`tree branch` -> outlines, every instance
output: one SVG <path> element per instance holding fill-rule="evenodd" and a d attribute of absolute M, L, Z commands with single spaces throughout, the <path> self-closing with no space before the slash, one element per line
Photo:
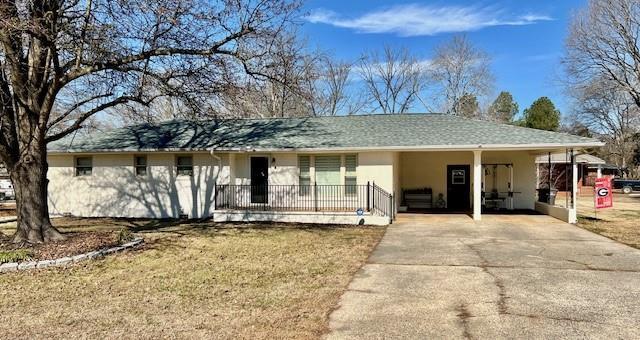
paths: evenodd
<path fill-rule="evenodd" d="M 52 142 L 60 139 L 64 137 L 72 132 L 81 128 L 83 123 L 89 118 L 97 113 L 124 103 L 131 102 L 131 101 L 140 103 L 144 105 L 148 105 L 149 101 L 144 101 L 137 97 L 129 96 L 121 96 L 111 101 L 100 105 L 99 105 L 92 109 L 83 113 L 78 117 L 72 125 L 52 135 L 47 136 L 45 139 L 46 143 Z"/>
<path fill-rule="evenodd" d="M 91 64 L 84 67 L 69 67 L 72 65 L 66 65 L 65 68 L 70 68 L 65 76 L 63 76 L 60 82 L 61 86 L 81 77 L 88 74 L 98 72 L 104 70 L 113 69 L 140 61 L 148 60 L 153 57 L 157 57 L 177 55 L 206 56 L 217 54 L 233 56 L 238 56 L 234 51 L 222 49 L 223 46 L 248 34 L 254 32 L 254 28 L 244 27 L 239 31 L 230 35 L 215 43 L 211 47 L 204 49 L 176 48 L 168 47 L 160 47 L 144 51 L 140 53 L 128 56 Z"/>

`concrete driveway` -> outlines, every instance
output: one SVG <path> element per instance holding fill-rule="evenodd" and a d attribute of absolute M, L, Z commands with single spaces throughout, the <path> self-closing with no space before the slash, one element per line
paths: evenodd
<path fill-rule="evenodd" d="M 483 222 L 474 222 L 464 215 L 403 215 L 391 226 L 365 266 L 360 270 L 341 299 L 339 306 L 330 316 L 330 339 L 353 339 L 506 338 L 640 338 L 640 251 L 546 216 L 483 216 Z"/>

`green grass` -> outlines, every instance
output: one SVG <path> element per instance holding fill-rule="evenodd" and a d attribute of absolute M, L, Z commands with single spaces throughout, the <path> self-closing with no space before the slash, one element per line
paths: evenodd
<path fill-rule="evenodd" d="M 19 250 L 0 251 L 0 264 L 4 263 L 19 262 L 30 260 L 32 258 L 32 254 L 29 250 L 23 249 L 17 249 Z"/>

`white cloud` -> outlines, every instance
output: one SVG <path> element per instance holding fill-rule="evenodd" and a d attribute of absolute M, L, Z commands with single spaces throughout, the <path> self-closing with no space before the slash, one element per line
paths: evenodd
<path fill-rule="evenodd" d="M 439 7 L 427 5 L 409 4 L 395 6 L 369 12 L 357 17 L 349 18 L 343 17 L 332 11 L 321 9 L 311 12 L 306 18 L 308 22 L 327 24 L 339 27 L 352 29 L 364 33 L 392 33 L 402 36 L 416 36 L 435 35 L 440 33 L 472 31 L 493 26 L 504 26 L 527 25 L 543 21 L 553 20 L 550 16 L 529 13 L 510 17 L 494 7 L 462 6 L 449 6 Z"/>
<path fill-rule="evenodd" d="M 554 53 L 539 54 L 535 55 L 531 55 L 524 58 L 527 61 L 532 61 L 536 62 L 541 61 L 545 61 L 557 59 L 560 57 L 560 53 L 556 52 L 552 52 Z"/>
<path fill-rule="evenodd" d="M 416 62 L 417 66 L 421 72 L 428 71 L 432 66 L 432 59 L 417 59 Z M 355 64 L 352 68 L 350 76 L 355 80 L 361 80 L 362 76 L 361 75 L 365 68 L 360 64 Z M 369 64 L 370 67 L 377 68 L 384 68 L 385 64 L 381 62 L 379 63 L 373 63 Z"/>

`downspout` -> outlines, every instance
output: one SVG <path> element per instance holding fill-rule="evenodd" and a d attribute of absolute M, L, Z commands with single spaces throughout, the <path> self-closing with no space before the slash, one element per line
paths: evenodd
<path fill-rule="evenodd" d="M 215 148 L 210 149 L 210 153 L 211 157 L 218 161 L 218 169 L 214 178 L 215 180 L 214 184 L 215 182 L 217 185 L 217 180 L 222 167 L 222 160 L 219 156 L 215 155 Z"/>
<path fill-rule="evenodd" d="M 222 161 L 220 157 L 216 155 L 215 154 L 215 148 L 212 148 L 210 151 L 210 155 L 215 159 L 218 161 L 218 167 L 219 165 L 218 172 L 219 174 L 220 168 L 222 165 Z M 216 180 L 218 176 L 218 174 L 217 173 L 216 176 Z"/>
<path fill-rule="evenodd" d="M 218 194 L 217 191 L 217 180 L 219 176 L 219 174 L 222 168 L 222 160 L 219 156 L 215 155 L 215 148 L 211 147 L 210 152 L 211 157 L 218 161 L 218 166 L 218 170 L 217 170 L 213 180 L 213 186 L 214 190 L 213 194 L 214 196 L 214 204 L 213 209 L 215 212 L 216 206 L 216 199 Z M 214 165 L 212 164 L 212 166 L 216 166 Z"/>

